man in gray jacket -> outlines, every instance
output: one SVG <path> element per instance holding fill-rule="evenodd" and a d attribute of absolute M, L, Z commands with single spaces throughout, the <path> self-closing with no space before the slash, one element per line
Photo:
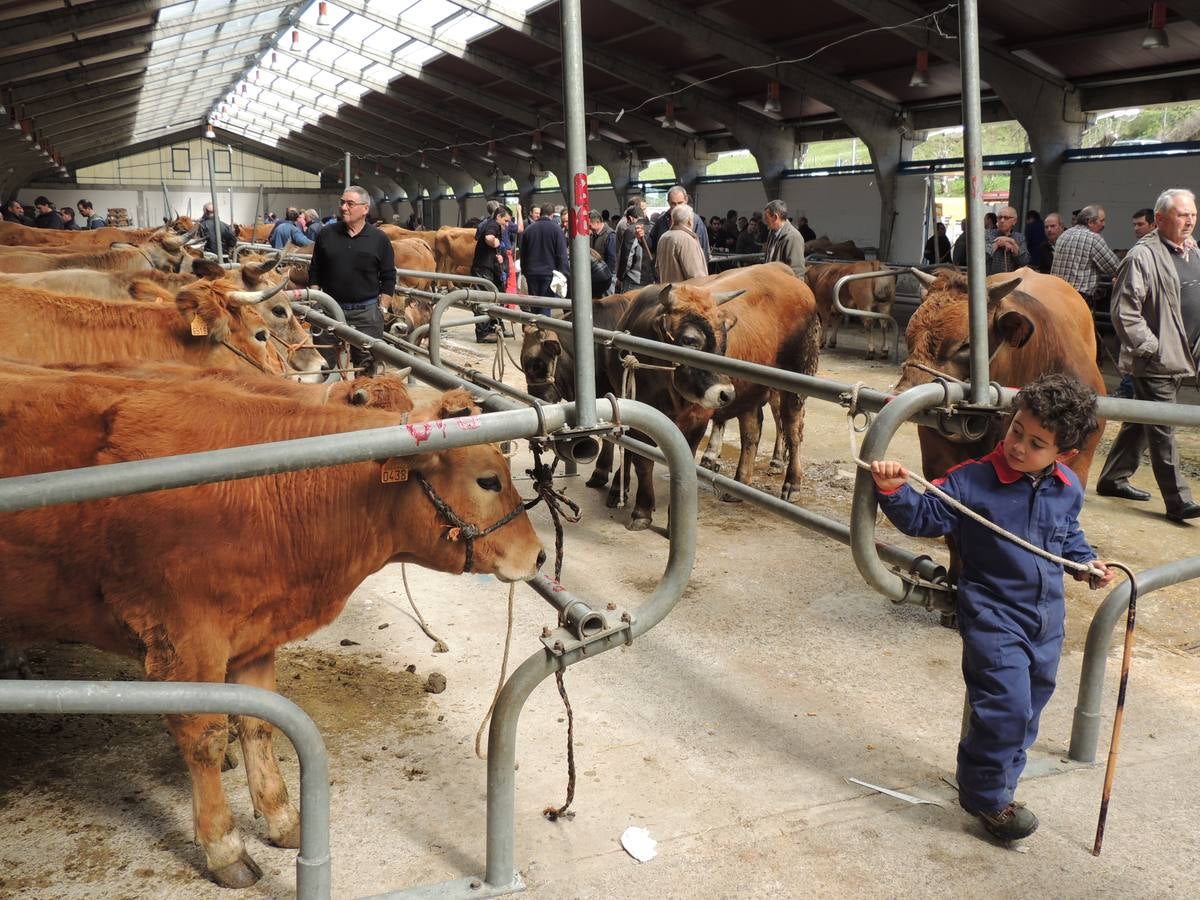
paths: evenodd
<path fill-rule="evenodd" d="M 1112 298 L 1112 322 L 1122 345 L 1119 363 L 1120 372 L 1132 375 L 1135 399 L 1174 403 L 1184 378 L 1196 377 L 1200 340 L 1200 251 L 1191 236 L 1196 224 L 1197 213 L 1194 193 L 1185 189 L 1168 189 L 1159 196 L 1154 209 L 1156 230 L 1142 237 L 1126 255 L 1115 275 Z M 1153 473 L 1163 495 L 1167 518 L 1177 522 L 1200 517 L 1200 505 L 1194 501 L 1191 489 L 1180 470 L 1172 426 L 1123 423 L 1097 482 L 1097 494 L 1132 500 L 1149 500 L 1150 493 L 1131 486 L 1128 481 L 1138 466 L 1143 449 L 1149 446 Z"/>
<path fill-rule="evenodd" d="M 790 266 L 797 277 L 804 278 L 805 268 L 804 239 L 798 230 L 787 219 L 787 207 L 784 201 L 777 199 L 769 202 L 764 208 L 763 217 L 769 231 L 769 235 L 764 251 L 764 262 L 781 261 Z"/>

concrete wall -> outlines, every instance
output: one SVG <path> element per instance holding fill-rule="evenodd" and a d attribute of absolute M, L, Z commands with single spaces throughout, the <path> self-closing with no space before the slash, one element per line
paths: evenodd
<path fill-rule="evenodd" d="M 128 211 L 132 224 L 143 227 L 161 224 L 166 206 L 161 185 L 143 184 L 121 186 L 110 184 L 82 184 L 68 187 L 47 184 L 30 186 L 19 192 L 18 198 L 27 209 L 32 209 L 34 197 L 45 194 L 56 207 L 68 206 L 73 208 L 79 199 L 89 199 L 99 214 L 104 215 L 108 208 L 124 208 Z M 264 191 L 265 208 L 282 216 L 288 206 L 317 209 L 322 216 L 335 215 L 340 192 L 336 190 L 283 188 Z M 259 200 L 258 188 L 233 188 L 233 216 L 229 215 L 229 190 L 218 187 L 218 210 L 222 220 L 248 224 L 253 217 Z M 188 214 L 189 204 L 193 217 L 199 218 L 204 203 L 210 200 L 208 185 L 168 185 L 171 205 L 182 214 Z"/>
<path fill-rule="evenodd" d="M 1200 191 L 1200 158 L 1193 155 L 1147 159 L 1078 161 L 1065 164 L 1062 168 L 1060 187 L 1060 214 L 1067 218 L 1072 211 L 1093 203 L 1100 203 L 1106 211 L 1107 223 L 1103 236 L 1114 249 L 1128 248 L 1134 241 L 1131 225 L 1132 214 L 1140 208 L 1152 207 L 1161 190 L 1174 187 L 1184 187 Z M 1041 209 L 1039 195 L 1035 188 L 1033 207 L 1045 214 L 1054 210 Z"/>

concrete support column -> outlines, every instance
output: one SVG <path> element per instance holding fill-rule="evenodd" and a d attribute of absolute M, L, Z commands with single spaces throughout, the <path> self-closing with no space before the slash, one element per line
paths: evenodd
<path fill-rule="evenodd" d="M 782 197 L 782 173 L 794 165 L 796 146 L 793 130 L 789 128 L 772 130 L 763 129 L 754 139 L 745 144 L 757 162 L 767 202 Z"/>
<path fill-rule="evenodd" d="M 913 143 L 913 134 L 906 121 L 890 119 L 884 122 L 879 115 L 844 114 L 843 118 L 851 128 L 866 145 L 870 153 L 880 196 L 880 216 L 879 259 L 886 260 L 890 256 L 897 209 L 897 191 L 900 163 L 911 158 Z"/>
<path fill-rule="evenodd" d="M 589 145 L 588 155 L 594 161 L 604 166 L 609 175 L 611 185 L 616 196 L 618 213 L 622 211 L 628 206 L 630 189 L 635 173 L 640 171 L 639 161 L 632 150 L 625 151 L 601 145 Z"/>
<path fill-rule="evenodd" d="M 696 211 L 699 201 L 698 196 L 699 178 L 705 174 L 708 165 L 715 159 L 716 155 L 703 150 L 701 142 L 689 140 L 680 146 L 673 147 L 671 152 L 666 157 L 674 169 L 676 183 L 681 185 L 687 190 L 692 208 Z"/>

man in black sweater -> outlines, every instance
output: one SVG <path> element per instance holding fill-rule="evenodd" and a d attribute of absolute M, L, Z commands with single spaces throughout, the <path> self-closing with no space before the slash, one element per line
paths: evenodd
<path fill-rule="evenodd" d="M 396 271 L 392 246 L 386 235 L 366 221 L 370 205 L 369 193 L 360 186 L 349 186 L 343 191 L 340 203 L 341 217 L 338 222 L 322 228 L 315 243 L 309 273 L 309 283 L 333 297 L 344 310 L 348 325 L 382 342 L 383 336 L 383 316 L 381 307 L 389 307 L 396 283 Z M 353 367 L 366 367 L 366 375 L 375 374 L 369 352 L 351 346 L 351 358 Z M 321 350 L 330 366 L 336 365 L 336 347 Z"/>

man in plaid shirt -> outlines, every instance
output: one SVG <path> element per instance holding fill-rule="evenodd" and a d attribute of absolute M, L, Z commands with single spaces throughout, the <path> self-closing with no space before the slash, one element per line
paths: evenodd
<path fill-rule="evenodd" d="M 1061 278 L 1073 286 L 1091 306 L 1101 275 L 1114 275 L 1120 262 L 1100 233 L 1104 230 L 1106 219 L 1105 209 L 1097 205 L 1089 205 L 1080 210 L 1074 226 L 1066 230 L 1055 243 L 1051 274 Z"/>

